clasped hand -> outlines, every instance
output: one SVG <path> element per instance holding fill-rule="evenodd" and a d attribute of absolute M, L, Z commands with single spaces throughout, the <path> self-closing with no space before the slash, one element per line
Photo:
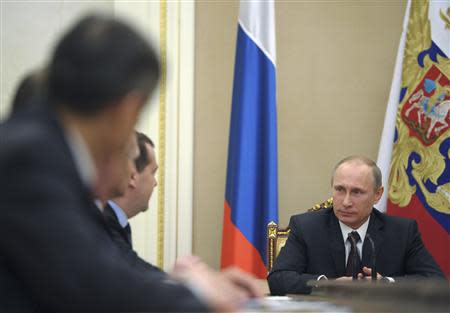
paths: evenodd
<path fill-rule="evenodd" d="M 371 279 L 372 271 L 372 269 L 368 267 L 363 267 L 362 271 L 363 272 L 358 274 L 358 280 L 362 280 Z M 336 280 L 341 281 L 351 281 L 353 277 L 349 276 L 344 276 L 336 279 Z M 379 273 L 377 273 L 377 280 L 380 280 L 384 277 Z"/>

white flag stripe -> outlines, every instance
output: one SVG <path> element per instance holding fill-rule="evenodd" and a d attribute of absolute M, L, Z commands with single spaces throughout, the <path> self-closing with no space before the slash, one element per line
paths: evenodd
<path fill-rule="evenodd" d="M 266 1 L 262 3 L 258 3 L 258 1 L 242 1 L 240 4 L 239 23 L 245 32 L 258 46 L 271 61 L 275 66 L 276 62 L 275 27 L 275 22 L 274 5 L 273 1 Z M 264 23 L 259 22 L 264 20 Z"/>

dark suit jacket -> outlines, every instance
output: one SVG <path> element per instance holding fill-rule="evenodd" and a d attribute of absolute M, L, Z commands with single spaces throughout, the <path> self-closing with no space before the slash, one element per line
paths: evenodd
<path fill-rule="evenodd" d="M 345 276 L 345 248 L 339 223 L 332 208 L 293 216 L 289 225 L 291 231 L 285 246 L 280 252 L 268 277 L 269 286 L 272 294 L 280 295 L 288 293 L 310 293 L 312 289 L 305 284 L 309 280 L 315 280 L 322 274 L 332 279 Z M 398 281 L 405 277 L 411 278 L 434 277 L 445 278 L 438 266 L 424 246 L 415 221 L 410 219 L 388 216 L 373 208 L 367 232 L 375 242 L 376 269 L 381 275 L 391 277 Z M 363 266 L 372 267 L 372 257 L 371 247 L 366 236 L 363 244 L 362 259 Z"/>
<path fill-rule="evenodd" d="M 164 276 L 168 275 L 158 268 L 140 258 L 137 254 L 133 249 L 132 244 L 129 240 L 128 236 L 125 230 L 121 225 L 114 211 L 111 206 L 107 203 L 104 209 L 103 213 L 106 220 L 106 224 L 108 225 L 108 230 L 113 240 L 122 252 L 132 265 L 142 268 L 143 271 L 153 271 L 155 275 L 158 274 Z"/>
<path fill-rule="evenodd" d="M 128 249 L 132 249 L 132 243 L 125 229 L 121 225 L 117 216 L 114 210 L 108 202 L 107 202 L 103 210 L 103 214 L 109 229 L 108 229 L 115 242 L 121 247 L 125 247 Z"/>
<path fill-rule="evenodd" d="M 33 112 L 20 112 L 0 126 L 0 225 L 0 312 L 121 312 L 170 311 L 206 311 L 206 307 L 184 286 L 147 271 L 144 276 L 142 271 L 131 265 L 109 235 L 103 216 L 93 202 L 90 192 L 83 184 L 76 169 L 59 123 L 52 110 L 42 106 Z"/>

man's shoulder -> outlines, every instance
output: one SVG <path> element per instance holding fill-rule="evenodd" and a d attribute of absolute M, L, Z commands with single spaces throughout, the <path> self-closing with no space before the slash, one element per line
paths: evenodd
<path fill-rule="evenodd" d="M 293 215 L 292 217 L 296 219 L 305 219 L 318 220 L 326 218 L 328 218 L 333 211 L 333 209 L 331 208 L 323 208 L 325 209 L 321 209 L 312 211 L 303 212 L 298 214 Z"/>
<path fill-rule="evenodd" d="M 373 217 L 374 217 L 381 221 L 386 225 L 392 227 L 404 227 L 415 223 L 417 222 L 413 219 L 405 217 L 389 215 L 374 208 L 373 211 Z"/>
<path fill-rule="evenodd" d="M 20 191 L 23 195 L 31 193 L 37 195 L 43 193 L 53 197 L 66 197 L 68 201 L 73 201 L 73 197 L 79 196 L 71 191 L 77 190 L 82 186 L 73 163 L 69 149 L 65 140 L 63 131 L 57 123 L 44 116 L 17 115 L 9 119 L 0 125 L 0 173 L 0 187 L 16 192 Z"/>
<path fill-rule="evenodd" d="M 23 117 L 19 116 L 16 116 L 9 118 L 0 125 L 0 132 L 2 140 L 0 142 L 2 145 L 14 142 L 30 141 L 39 139 L 43 139 L 48 136 L 45 136 L 48 131 L 48 127 L 43 121 L 39 119 L 26 116 Z"/>
<path fill-rule="evenodd" d="M 0 124 L 0 145 L 1 149 L 0 150 L 4 156 L 17 153 L 23 153 L 25 149 L 29 151 L 33 155 L 33 151 L 38 152 L 38 155 L 45 155 L 47 151 L 56 146 L 60 147 L 63 142 L 61 139 L 62 137 L 62 130 L 58 127 L 57 123 L 47 116 L 41 111 L 35 111 L 33 115 L 30 111 L 29 115 L 25 113 L 12 116 Z"/>
<path fill-rule="evenodd" d="M 325 224 L 329 222 L 333 215 L 333 209 L 331 208 L 325 208 L 327 209 L 322 209 L 315 211 L 309 211 L 294 215 L 291 218 L 290 224 L 298 224 L 303 226 L 306 225 L 313 226 Z"/>

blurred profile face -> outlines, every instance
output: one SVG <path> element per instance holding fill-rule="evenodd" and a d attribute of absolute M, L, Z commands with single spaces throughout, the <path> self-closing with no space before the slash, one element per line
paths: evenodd
<path fill-rule="evenodd" d="M 104 202 L 105 201 L 123 195 L 125 182 L 124 178 L 134 165 L 129 164 L 129 153 L 138 155 L 138 147 L 136 141 L 134 128 L 141 110 L 144 106 L 147 99 L 147 95 L 143 95 L 137 92 L 132 92 L 121 99 L 116 105 L 112 105 L 104 110 L 99 116 L 101 126 L 98 130 L 102 139 L 101 144 L 101 148 L 96 160 L 97 174 L 97 181 L 93 189 L 94 197 Z"/>
<path fill-rule="evenodd" d="M 130 181 L 132 173 L 136 170 L 134 160 L 139 156 L 139 150 L 136 136 L 134 132 L 130 139 L 130 142 L 125 152 L 125 155 L 119 160 L 120 164 L 118 164 L 118 176 L 117 193 L 116 197 L 124 195 Z"/>
<path fill-rule="evenodd" d="M 379 201 L 383 192 L 383 187 L 376 189 L 373 174 L 371 167 L 359 161 L 355 160 L 340 165 L 336 170 L 334 174 L 334 178 L 332 183 L 333 195 L 333 209 L 336 216 L 341 222 L 354 229 L 359 228 L 368 218 L 372 211 L 373 205 Z"/>
<path fill-rule="evenodd" d="M 104 150 L 108 157 L 126 152 L 127 148 L 129 148 L 130 140 L 131 136 L 135 135 L 135 126 L 141 110 L 144 106 L 147 98 L 136 92 L 132 92 L 119 100 L 117 104 L 106 109 L 104 114 L 107 121 L 107 127 L 104 132 L 104 143 L 108 150 Z"/>
<path fill-rule="evenodd" d="M 147 211 L 149 202 L 154 189 L 157 185 L 156 174 L 158 167 L 157 161 L 156 160 L 154 148 L 149 144 L 145 144 L 149 159 L 149 163 L 144 169 L 141 173 L 136 173 L 136 213 Z"/>
<path fill-rule="evenodd" d="M 129 138 L 127 143 L 121 151 L 119 151 L 110 157 L 108 164 L 105 166 L 104 170 L 106 173 L 103 177 L 102 182 L 107 193 L 105 198 L 100 200 L 106 200 L 122 196 L 126 190 L 132 174 L 135 170 L 134 159 L 139 155 L 139 151 L 135 134 L 133 133 Z"/>

